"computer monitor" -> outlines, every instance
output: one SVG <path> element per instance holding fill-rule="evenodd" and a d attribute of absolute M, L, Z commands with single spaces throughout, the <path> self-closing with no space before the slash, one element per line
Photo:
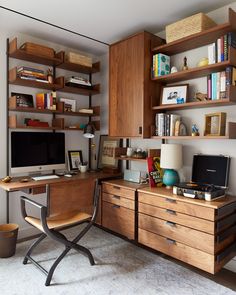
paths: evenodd
<path fill-rule="evenodd" d="M 65 133 L 35 132 L 17 132 L 13 131 L 15 132 L 11 132 L 11 174 L 20 173 L 35 172 L 39 172 L 47 170 L 60 169 L 66 169 L 65 152 Z"/>

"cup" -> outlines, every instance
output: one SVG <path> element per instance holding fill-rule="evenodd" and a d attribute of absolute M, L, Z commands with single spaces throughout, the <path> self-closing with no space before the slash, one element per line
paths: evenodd
<path fill-rule="evenodd" d="M 81 173 L 83 173 L 87 172 L 87 165 L 79 165 L 79 169 Z"/>
<path fill-rule="evenodd" d="M 130 157 L 132 156 L 133 152 L 133 148 L 129 147 L 127 149 L 127 156 Z"/>

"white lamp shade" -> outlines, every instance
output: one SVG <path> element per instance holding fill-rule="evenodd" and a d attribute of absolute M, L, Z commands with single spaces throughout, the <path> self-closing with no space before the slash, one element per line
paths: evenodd
<path fill-rule="evenodd" d="M 176 170 L 181 168 L 182 166 L 182 145 L 180 144 L 162 144 L 161 147 L 161 155 L 160 164 L 161 168 L 170 169 L 174 169 Z"/>

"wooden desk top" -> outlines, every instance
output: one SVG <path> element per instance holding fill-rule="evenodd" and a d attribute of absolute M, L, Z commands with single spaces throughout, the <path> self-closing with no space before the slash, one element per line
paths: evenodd
<path fill-rule="evenodd" d="M 122 179 L 111 179 L 113 180 L 103 181 L 103 183 L 113 185 L 117 185 L 121 187 L 126 189 L 135 190 L 143 188 L 148 187 L 148 184 L 140 184 L 132 182 Z"/>
<path fill-rule="evenodd" d="M 71 182 L 89 178 L 93 179 L 111 177 L 111 176 L 115 176 L 117 175 L 113 175 L 100 171 L 98 172 L 92 172 L 80 173 L 80 172 L 76 175 L 71 176 L 73 177 L 68 177 L 62 176 L 58 178 L 54 179 L 43 180 L 37 181 L 32 180 L 31 177 L 21 177 L 13 178 L 10 183 L 5 183 L 1 181 L 0 182 L 0 188 L 4 189 L 4 190 L 9 192 L 25 190 L 27 189 L 40 187 L 44 186 L 48 184 L 61 183 L 65 182 L 65 184 Z M 27 182 L 21 182 L 20 180 L 26 178 L 30 180 Z"/>
<path fill-rule="evenodd" d="M 220 198 L 213 201 L 208 201 L 196 199 L 189 198 L 176 195 L 172 193 L 172 189 L 167 189 L 163 187 L 152 187 L 154 188 L 149 187 L 146 187 L 138 189 L 138 192 L 140 192 L 153 195 L 155 198 L 155 194 L 156 196 L 160 196 L 166 198 L 182 201 L 187 203 L 191 203 L 197 205 L 211 208 L 216 209 L 218 209 L 222 207 L 230 204 L 236 202 L 236 196 L 225 196 L 224 198 Z"/>

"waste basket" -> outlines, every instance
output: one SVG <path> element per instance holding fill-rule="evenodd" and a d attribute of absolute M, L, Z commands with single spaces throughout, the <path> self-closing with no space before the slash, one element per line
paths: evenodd
<path fill-rule="evenodd" d="M 1 225 L 0 226 L 0 258 L 4 258 L 13 256 L 15 254 L 18 231 L 19 226 L 16 224 L 3 224 Z"/>

